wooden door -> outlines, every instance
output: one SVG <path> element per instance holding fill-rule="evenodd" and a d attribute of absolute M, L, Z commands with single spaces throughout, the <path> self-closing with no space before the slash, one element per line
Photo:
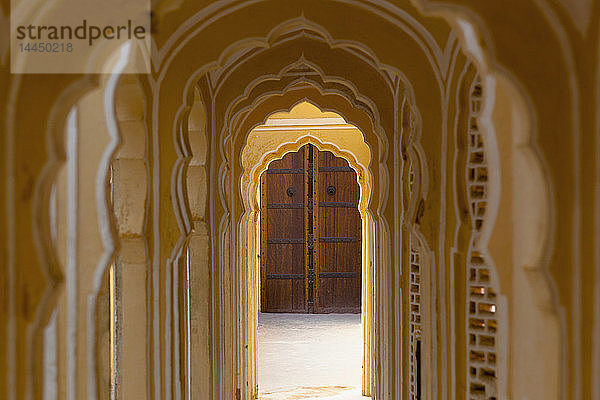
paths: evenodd
<path fill-rule="evenodd" d="M 261 180 L 261 312 L 297 312 L 320 313 L 344 312 L 359 313 L 361 296 L 361 222 L 358 210 L 359 188 L 355 173 L 344 159 L 336 157 L 331 152 L 321 152 L 311 145 L 306 145 L 299 152 L 286 154 L 283 159 L 272 162 Z"/>

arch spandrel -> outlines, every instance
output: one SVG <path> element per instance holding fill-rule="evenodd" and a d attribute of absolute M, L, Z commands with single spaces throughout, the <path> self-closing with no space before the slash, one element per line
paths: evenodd
<path fill-rule="evenodd" d="M 355 71 L 357 77 L 362 74 L 362 79 L 355 79 L 356 90 L 365 92 L 365 96 L 369 95 L 381 101 L 380 96 L 388 94 L 387 103 L 391 107 L 392 88 L 390 89 L 390 78 L 373 63 L 366 62 L 355 54 L 352 49 L 333 48 L 325 42 L 323 37 L 304 36 L 303 28 L 296 33 L 298 36 L 291 40 L 287 39 L 280 45 L 273 43 L 269 49 L 261 49 L 256 53 L 252 53 L 245 58 L 237 60 L 239 63 L 229 67 L 226 75 L 220 75 L 217 107 L 222 108 L 227 107 L 235 97 L 240 96 L 238 87 L 252 88 L 263 81 L 278 80 L 283 76 L 292 65 L 304 62 L 309 65 L 316 66 L 316 72 L 323 76 L 332 76 L 328 79 L 334 81 L 343 79 L 335 77 L 348 72 L 347 65 L 353 63 L 362 66 Z M 335 57 L 322 55 L 335 52 Z M 361 82 L 368 82 L 372 84 L 361 86 Z M 308 24 L 305 28 L 312 28 Z M 377 86 L 372 83 L 377 81 Z M 390 123 L 387 129 L 391 129 Z"/>
<path fill-rule="evenodd" d="M 325 44 L 315 46 L 307 40 L 303 39 L 289 43 L 289 55 L 284 57 L 276 51 L 269 51 L 251 60 L 251 65 L 241 64 L 236 75 L 231 76 L 218 94 L 217 108 L 225 107 L 232 103 L 234 99 L 240 95 L 237 88 L 241 87 L 250 88 L 263 80 L 268 80 L 270 74 L 276 79 L 281 76 L 286 67 L 297 62 L 302 59 L 306 60 L 306 65 L 315 65 L 323 79 L 331 82 L 342 81 L 340 77 L 349 62 L 357 66 L 352 75 L 356 74 L 351 82 L 354 82 L 354 91 L 361 93 L 361 97 L 370 99 L 372 103 L 376 102 L 380 104 L 381 123 L 389 130 L 393 128 L 393 93 L 389 87 L 389 83 L 384 80 L 384 75 L 365 63 L 358 63 L 361 61 L 350 53 L 332 50 Z M 337 57 L 327 60 L 319 55 L 332 51 Z"/>
<path fill-rule="evenodd" d="M 364 135 L 365 131 L 370 133 L 369 137 L 373 137 L 372 146 L 368 144 L 372 140 L 365 140 L 367 148 L 370 154 L 377 153 L 377 149 L 379 144 L 373 132 L 371 122 L 372 122 L 366 114 L 355 109 L 346 97 L 342 96 L 338 93 L 330 93 L 324 92 L 319 88 L 307 86 L 301 88 L 291 89 L 279 94 L 274 94 L 266 95 L 259 99 L 252 109 L 245 111 L 238 115 L 239 124 L 234 124 L 236 132 L 250 132 L 256 126 L 264 121 L 261 117 L 264 115 L 268 115 L 275 110 L 288 110 L 298 103 L 304 101 L 311 101 L 317 104 L 328 104 L 327 110 L 344 110 L 340 112 L 348 117 L 355 124 L 359 121 L 359 126 L 369 127 L 371 129 L 365 129 L 361 135 Z M 371 163 L 370 167 L 376 176 L 379 166 L 375 163 Z M 247 137 L 243 135 L 239 135 L 241 141 L 245 144 Z M 379 190 L 374 187 L 373 190 Z"/>
<path fill-rule="evenodd" d="M 336 156 L 345 159 L 357 173 L 357 179 L 361 188 L 361 197 L 359 205 L 359 210 L 363 215 L 367 209 L 370 192 L 370 183 L 372 179 L 367 165 L 371 158 L 364 154 L 365 149 L 358 146 L 339 146 L 326 140 L 326 135 L 296 132 L 290 132 L 290 135 L 284 135 L 275 143 L 269 144 L 265 143 L 255 136 L 251 136 L 246 148 L 261 146 L 264 156 L 259 159 L 249 160 L 248 169 L 244 169 L 242 181 L 247 180 L 247 188 L 244 192 L 243 202 L 246 210 L 258 210 L 258 204 L 254 195 L 257 191 L 261 176 L 272 161 L 280 159 L 286 154 L 297 151 L 307 144 L 312 144 L 322 151 L 329 151 Z M 369 192 L 363 195 L 362 190 Z"/>
<path fill-rule="evenodd" d="M 304 88 L 301 90 L 287 91 L 277 94 L 263 95 L 251 110 L 243 111 L 244 118 L 242 123 L 238 125 L 239 136 L 236 141 L 236 147 L 241 151 L 248 141 L 248 135 L 243 132 L 251 132 L 252 129 L 264 121 L 264 116 L 276 111 L 290 109 L 299 102 L 308 100 L 318 105 L 323 104 L 327 104 L 327 109 L 346 115 L 352 115 L 348 119 L 355 120 L 369 121 L 361 131 L 361 136 L 365 138 L 365 145 L 371 155 L 368 160 L 373 161 L 372 154 L 376 154 L 380 145 L 377 139 L 377 135 L 372 129 L 372 124 L 370 119 L 364 113 L 353 108 L 348 99 L 335 92 L 331 93 L 321 91 L 319 88 L 311 87 L 313 88 Z M 374 162 L 366 165 L 373 171 L 373 174 L 377 173 L 380 167 L 378 163 Z M 278 142 L 280 139 L 274 137 L 271 141 Z M 372 190 L 379 190 L 379 186 L 375 186 Z"/>
<path fill-rule="evenodd" d="M 265 16 L 269 18 L 281 15 L 281 9 L 275 9 L 278 5 L 276 1 L 247 2 L 239 3 L 234 6 L 224 3 L 215 6 L 211 1 L 186 2 L 179 0 L 158 0 L 155 5 L 155 12 L 158 23 L 159 22 L 154 45 L 164 54 L 168 50 L 164 50 L 188 35 L 193 26 L 193 22 L 215 15 L 222 16 L 237 11 L 248 15 L 257 16 L 261 10 Z M 400 14 L 399 19 L 416 30 L 421 26 L 425 27 L 421 35 L 425 36 L 425 29 L 430 37 L 424 40 L 432 47 L 444 48 L 449 32 L 449 25 L 441 18 L 423 17 L 419 9 L 407 0 L 388 2 L 374 6 L 370 1 L 362 1 L 358 4 L 362 9 L 374 14 L 396 16 Z M 297 12 L 296 16 L 301 15 L 300 10 L 318 16 L 336 15 L 357 4 L 358 3 L 343 2 L 333 2 L 326 4 L 317 0 L 303 2 L 292 11 Z M 348 26 L 342 21 L 337 21 L 340 30 Z"/>
<path fill-rule="evenodd" d="M 343 107 L 344 118 L 349 122 L 358 123 L 369 136 L 370 141 L 385 140 L 380 121 L 378 109 L 372 107 L 372 103 L 353 88 L 344 86 L 329 78 L 313 77 L 309 78 L 296 79 L 289 82 L 283 79 L 278 82 L 273 80 L 255 85 L 249 97 L 238 97 L 228 110 L 228 114 L 234 122 L 227 126 L 233 136 L 234 147 L 237 148 L 243 143 L 248 132 L 263 121 L 248 117 L 253 113 L 257 113 L 253 110 L 259 107 L 269 114 L 275 110 L 266 110 L 263 105 L 266 98 L 284 98 L 286 93 L 293 93 L 292 98 L 299 99 L 303 91 L 312 92 L 319 91 L 319 97 L 338 97 L 346 100 L 347 106 Z"/>
<path fill-rule="evenodd" d="M 242 98 L 231 107 L 231 112 L 234 117 L 234 122 L 231 126 L 232 132 L 238 132 L 243 125 L 243 132 L 247 132 L 252 127 L 246 126 L 247 113 L 243 114 L 239 111 L 248 109 L 254 106 L 259 106 L 262 93 L 272 93 L 274 98 L 275 96 L 283 97 L 282 90 L 286 93 L 299 93 L 306 89 L 309 90 L 318 90 L 324 94 L 339 95 L 340 99 L 345 97 L 350 106 L 358 111 L 355 115 L 350 115 L 346 113 L 345 118 L 349 118 L 348 122 L 365 127 L 369 126 L 371 131 L 375 131 L 380 124 L 377 121 L 377 113 L 365 99 L 359 99 L 358 96 L 352 96 L 355 92 L 350 88 L 335 82 L 326 82 L 319 76 L 313 76 L 310 78 L 305 78 L 299 79 L 291 77 L 283 77 L 279 80 L 265 81 L 254 87 L 252 92 L 246 98 Z"/>
<path fill-rule="evenodd" d="M 365 143 L 363 134 L 356 128 L 344 131 L 345 140 L 340 140 L 338 131 L 331 132 L 298 128 L 297 130 L 287 127 L 277 131 L 272 131 L 271 135 L 277 135 L 268 139 L 266 133 L 252 130 L 247 138 L 241 154 L 242 167 L 243 173 L 241 179 L 242 192 L 248 192 L 242 199 L 245 209 L 257 209 L 257 204 L 253 204 L 254 198 L 252 194 L 256 192 L 260 175 L 264 172 L 271 161 L 282 158 L 284 154 L 296 151 L 309 142 L 324 151 L 330 151 L 337 156 L 345 159 L 357 172 L 357 177 L 361 187 L 370 193 L 361 193 L 360 208 L 365 211 L 368 206 L 366 200 L 370 197 L 371 179 L 369 169 L 371 158 L 370 148 Z M 319 118 L 323 112 L 314 113 L 313 118 Z M 291 113 L 301 103 L 297 103 L 291 109 Z"/>
<path fill-rule="evenodd" d="M 417 42 L 421 49 L 429 54 L 432 64 L 440 67 L 441 75 L 447 66 L 447 50 L 450 31 L 440 18 L 422 18 L 408 2 L 399 7 L 387 2 L 375 5 L 367 1 L 360 1 L 349 4 L 342 2 L 325 3 L 318 1 L 294 2 L 260 1 L 248 2 L 232 5 L 224 3 L 214 4 L 196 13 L 184 13 L 186 21 L 179 24 L 166 41 L 164 46 L 158 46 L 155 61 L 158 70 L 165 70 L 164 63 L 171 64 L 173 56 L 185 46 L 197 47 L 192 43 L 205 32 L 212 38 L 212 42 L 205 43 L 203 48 L 210 59 L 216 59 L 221 55 L 219 49 L 224 49 L 243 38 L 258 38 L 267 36 L 266 27 L 276 26 L 284 21 L 311 15 L 316 20 L 323 20 L 323 28 L 332 32 L 343 32 L 348 36 L 344 40 L 359 43 L 365 43 L 368 47 L 379 48 L 386 47 L 379 38 L 388 36 L 392 30 L 396 30 L 395 39 L 407 46 L 412 46 L 412 42 Z M 359 26 L 369 26 L 370 29 L 347 30 L 346 19 L 359 21 Z M 245 26 L 245 36 L 236 38 L 238 32 L 228 28 L 232 26 Z M 395 62 L 382 61 L 387 64 L 398 64 L 400 53 L 386 53 Z M 327 19 L 328 15 L 346 15 L 345 19 Z M 165 37 L 159 32 L 161 42 Z"/>
<path fill-rule="evenodd" d="M 319 28 L 302 16 L 302 11 L 290 15 L 290 10 L 299 5 L 295 3 L 288 3 L 285 10 L 274 15 L 274 8 L 262 14 L 258 12 L 251 18 L 245 20 L 243 24 L 247 29 L 244 34 L 253 39 L 236 38 L 230 37 L 236 33 L 227 27 L 221 34 L 214 36 L 207 42 L 202 39 L 203 31 L 194 32 L 185 41 L 174 46 L 167 63 L 161 69 L 159 80 L 169 79 L 166 74 L 175 73 L 179 78 L 192 75 L 196 69 L 203 65 L 211 68 L 224 66 L 229 62 L 221 57 L 227 53 L 212 53 L 211 49 L 220 43 L 221 49 L 236 48 L 269 48 L 281 30 L 269 30 L 279 27 L 293 31 L 304 26 L 312 30 L 317 29 L 321 30 L 326 38 L 336 46 L 355 47 L 360 56 L 363 48 L 378 48 L 381 44 L 380 36 L 373 35 L 369 40 L 363 37 L 368 31 L 356 30 L 356 34 L 360 31 L 362 40 L 353 41 L 352 37 L 332 38 L 327 32 L 327 25 Z M 362 54 L 382 65 L 392 65 L 415 75 L 407 78 L 416 83 L 422 80 L 425 84 L 432 82 L 427 75 L 433 74 L 439 86 L 447 73 L 447 65 L 450 58 L 451 44 L 453 40 L 450 36 L 443 51 L 432 41 L 417 41 L 419 35 L 427 36 L 427 30 L 416 21 L 410 18 L 410 25 L 394 19 L 388 20 L 383 18 L 376 24 L 389 30 L 385 36 L 406 37 L 406 44 L 397 50 L 387 54 L 366 53 Z M 367 16 L 378 20 L 377 14 L 363 13 L 363 17 Z M 194 67 L 187 61 L 188 56 L 197 61 Z M 391 60 L 382 60 L 381 56 L 392 56 Z M 237 22 L 229 21 L 230 26 L 238 26 Z M 263 20 L 265 15 L 273 15 L 268 20 Z M 220 30 L 216 25 L 209 28 Z M 188 26 L 193 26 L 191 19 Z M 264 3 L 255 5 L 263 7 Z M 421 73 L 421 79 L 417 78 Z M 278 8 L 278 4 L 273 7 Z"/>

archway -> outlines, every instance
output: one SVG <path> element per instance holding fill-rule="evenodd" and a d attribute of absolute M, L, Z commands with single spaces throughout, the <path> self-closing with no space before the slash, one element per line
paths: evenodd
<path fill-rule="evenodd" d="M 371 153 L 360 130 L 344 122 L 343 129 L 349 133 L 340 136 L 339 131 L 320 129 L 318 125 L 312 126 L 282 127 L 270 131 L 265 125 L 257 126 L 249 134 L 242 152 L 242 164 L 244 173 L 241 178 L 240 187 L 243 191 L 243 198 L 247 212 L 242 217 L 242 224 L 248 226 L 247 251 L 249 285 L 242 301 L 249 306 L 248 328 L 251 345 L 248 350 L 250 375 L 254 374 L 256 361 L 256 333 L 258 318 L 258 306 L 259 300 L 256 288 L 258 284 L 256 259 L 257 227 L 261 210 L 257 197 L 260 186 L 260 177 L 274 159 L 280 159 L 286 154 L 297 151 L 308 143 L 323 151 L 329 151 L 346 160 L 356 172 L 360 190 L 359 212 L 362 218 L 362 291 L 363 373 L 363 394 L 370 395 L 371 391 L 369 385 L 372 380 L 371 353 L 372 305 L 372 250 L 375 246 L 371 232 L 375 222 L 369 209 L 372 193 Z M 318 108 L 304 101 L 293 106 L 288 113 L 280 113 L 279 117 L 285 116 L 292 117 L 304 116 L 314 119 L 324 115 Z M 256 381 L 255 375 L 251 380 Z"/>
<path fill-rule="evenodd" d="M 407 225 L 412 225 L 419 201 L 418 196 L 425 196 L 427 183 L 425 159 L 419 144 L 419 118 L 409 88 L 399 76 L 393 82 L 393 87 L 385 86 L 390 82 L 388 73 L 378 72 L 370 75 L 379 76 L 389 107 L 383 116 L 369 99 L 361 94 L 357 88 L 310 65 L 307 61 L 300 59 L 282 69 L 276 76 L 270 75 L 252 80 L 242 94 L 235 92 L 237 98 L 229 99 L 224 114 L 215 113 L 217 100 L 210 101 L 213 95 L 216 73 L 201 77 L 199 86 L 207 112 L 207 123 L 213 124 L 213 147 L 209 147 L 219 173 L 212 185 L 214 203 L 211 212 L 212 237 L 215 242 L 212 257 L 214 282 L 212 288 L 213 304 L 218 304 L 218 313 L 213 313 L 213 354 L 212 363 L 213 393 L 225 394 L 231 390 L 238 391 L 243 399 L 255 392 L 253 360 L 249 352 L 254 330 L 249 328 L 245 313 L 236 314 L 249 307 L 242 294 L 248 285 L 246 273 L 247 258 L 243 247 L 239 247 L 243 234 L 248 228 L 238 222 L 244 211 L 241 198 L 237 197 L 237 182 L 242 173 L 239 155 L 246 140 L 246 132 L 254 126 L 263 123 L 266 116 L 275 110 L 289 110 L 297 101 L 310 98 L 316 104 L 333 105 L 322 109 L 334 108 L 348 121 L 360 121 L 372 152 L 378 155 L 378 162 L 371 163 L 374 203 L 370 204 L 374 221 L 372 229 L 374 241 L 371 263 L 376 270 L 372 302 L 377 308 L 377 320 L 371 329 L 371 345 L 378 349 L 371 352 L 370 365 L 380 369 L 376 375 L 365 375 L 364 387 L 383 394 L 392 385 L 396 390 L 408 391 L 408 387 L 400 385 L 403 378 L 391 372 L 402 367 L 404 351 L 409 351 L 407 342 L 391 332 L 401 329 L 407 316 L 402 312 L 404 299 L 401 293 L 406 285 L 399 271 L 394 272 L 390 266 L 400 262 L 401 236 L 405 228 L 401 222 L 404 217 Z M 413 160 L 415 197 L 409 203 L 400 184 L 408 181 L 408 159 Z M 176 169 L 185 162 L 187 155 L 185 126 L 182 126 L 181 153 Z M 384 133 L 388 129 L 395 132 L 393 155 Z M 393 200 L 388 185 L 392 174 L 395 181 Z M 228 290 L 229 282 L 233 282 L 233 297 L 222 297 Z M 424 246 L 424 266 L 430 265 L 430 255 Z M 405 218 L 400 204 L 406 201 L 409 213 Z M 390 230 L 392 226 L 398 239 L 392 240 Z M 185 209 L 175 208 L 185 218 Z M 172 259 L 176 259 L 180 250 L 174 250 Z M 179 115 L 186 116 L 186 108 L 182 108 Z M 220 332 L 226 333 L 220 342 Z M 409 334 L 404 329 L 402 337 Z"/>

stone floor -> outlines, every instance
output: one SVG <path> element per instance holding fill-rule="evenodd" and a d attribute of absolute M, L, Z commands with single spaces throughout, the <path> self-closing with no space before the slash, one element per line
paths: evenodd
<path fill-rule="evenodd" d="M 371 399 L 361 396 L 361 370 L 362 354 L 360 314 L 261 314 L 259 318 L 258 339 L 258 375 L 260 400 L 320 399 L 335 400 L 356 400 Z"/>

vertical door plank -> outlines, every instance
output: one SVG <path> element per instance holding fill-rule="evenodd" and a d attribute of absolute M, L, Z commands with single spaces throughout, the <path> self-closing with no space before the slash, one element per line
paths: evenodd
<path fill-rule="evenodd" d="M 304 209 L 304 218 L 305 224 L 304 235 L 305 239 L 304 243 L 305 255 L 304 264 L 305 276 L 304 280 L 305 298 L 305 309 L 308 313 L 312 312 L 312 306 L 313 302 L 312 295 L 312 288 L 309 284 L 310 265 L 309 260 L 310 247 L 309 240 L 311 232 L 310 225 L 308 222 L 310 217 L 309 208 L 309 201 L 311 197 L 310 191 L 312 190 L 312 186 L 309 181 L 312 175 L 309 170 L 312 166 L 311 153 L 308 148 L 304 145 L 304 155 L 303 159 L 304 163 L 304 194 L 305 192 L 304 201 L 305 206 Z"/>
<path fill-rule="evenodd" d="M 314 246 L 313 255 L 313 269 L 314 273 L 313 278 L 313 288 L 314 308 L 316 313 L 320 313 L 321 311 L 319 306 L 320 302 L 319 298 L 320 294 L 319 287 L 319 281 L 318 276 L 320 268 L 319 262 L 320 254 L 320 243 L 319 239 L 320 235 L 319 212 L 318 203 L 319 205 L 319 175 L 318 171 L 319 159 L 319 152 L 317 148 L 311 145 L 313 148 L 312 157 L 313 155 L 313 166 L 312 170 L 313 180 L 312 202 L 313 206 L 313 221 L 312 219 L 313 227 Z"/>

